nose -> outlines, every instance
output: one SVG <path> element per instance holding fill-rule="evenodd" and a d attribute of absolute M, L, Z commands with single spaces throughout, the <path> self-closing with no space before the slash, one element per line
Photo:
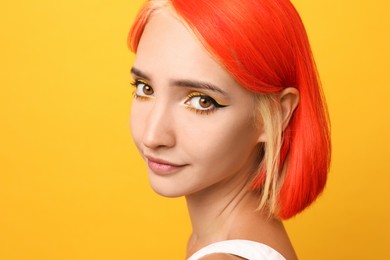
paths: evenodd
<path fill-rule="evenodd" d="M 145 125 L 142 141 L 145 147 L 151 149 L 166 148 L 173 147 L 176 141 L 175 137 L 174 120 L 173 115 L 169 106 L 161 102 L 155 101 L 146 118 L 146 127 Z"/>

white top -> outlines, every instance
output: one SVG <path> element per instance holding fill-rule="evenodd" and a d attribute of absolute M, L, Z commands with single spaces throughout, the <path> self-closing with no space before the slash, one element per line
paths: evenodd
<path fill-rule="evenodd" d="M 227 240 L 214 243 L 207 246 L 201 249 L 195 253 L 190 257 L 186 260 L 197 260 L 207 255 L 218 253 L 224 253 L 233 255 L 241 257 L 245 259 L 252 260 L 286 260 L 282 255 L 272 248 L 264 244 L 259 243 L 254 241 L 246 240 L 240 240 Z"/>

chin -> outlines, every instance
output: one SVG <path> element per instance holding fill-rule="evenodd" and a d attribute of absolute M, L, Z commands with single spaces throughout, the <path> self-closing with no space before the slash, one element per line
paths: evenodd
<path fill-rule="evenodd" d="M 153 191 L 159 195 L 167 198 L 176 198 L 184 196 L 184 195 L 178 192 L 172 191 L 163 190 L 158 188 L 156 188 L 152 186 Z"/>
<path fill-rule="evenodd" d="M 174 180 L 173 176 L 157 176 L 152 173 L 149 173 L 149 179 L 151 187 L 153 191 L 162 196 L 169 198 L 175 198 L 184 196 L 188 193 L 185 190 L 184 185 L 181 184 Z"/>

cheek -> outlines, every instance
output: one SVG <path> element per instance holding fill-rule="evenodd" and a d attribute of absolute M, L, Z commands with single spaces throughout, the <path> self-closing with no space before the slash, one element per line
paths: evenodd
<path fill-rule="evenodd" d="M 191 151 L 191 158 L 205 164 L 205 166 L 212 166 L 217 164 L 230 166 L 238 161 L 246 161 L 253 152 L 257 144 L 257 139 L 258 133 L 253 124 L 252 118 L 246 118 L 230 116 L 230 117 L 217 120 L 210 119 L 211 123 L 206 122 L 196 127 L 192 127 L 187 129 L 183 129 L 183 131 L 187 130 L 188 141 L 187 142 L 187 151 Z"/>
<path fill-rule="evenodd" d="M 130 129 L 133 140 L 136 145 L 138 149 L 140 149 L 140 145 L 142 138 L 142 134 L 144 131 L 144 127 L 145 119 L 144 115 L 140 112 L 140 108 L 138 104 L 133 103 L 131 108 L 130 119 Z"/>

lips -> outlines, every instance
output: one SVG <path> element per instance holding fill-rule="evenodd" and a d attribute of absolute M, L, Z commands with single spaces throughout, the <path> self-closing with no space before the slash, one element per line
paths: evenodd
<path fill-rule="evenodd" d="M 176 172 L 186 166 L 184 163 L 184 165 L 180 165 L 176 164 L 163 160 L 154 158 L 149 156 L 144 156 L 146 157 L 148 166 L 154 173 L 162 175 L 169 174 Z"/>

